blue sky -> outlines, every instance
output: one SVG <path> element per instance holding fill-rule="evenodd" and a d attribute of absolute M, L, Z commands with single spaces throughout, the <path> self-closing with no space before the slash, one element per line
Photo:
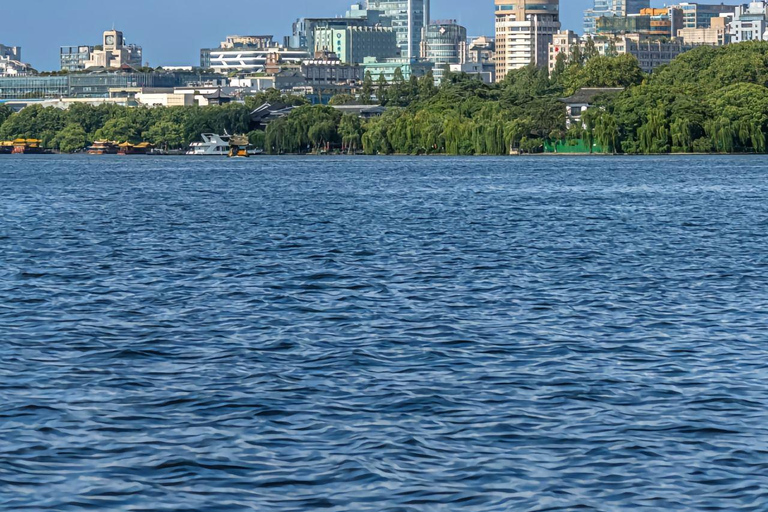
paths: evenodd
<path fill-rule="evenodd" d="M 127 2 L 105 2 L 101 0 L 37 0 L 33 2 L 13 2 L 2 0 L 3 23 L 0 29 L 0 44 L 22 46 L 24 60 L 41 70 L 58 69 L 58 48 L 65 45 L 98 44 L 103 30 L 115 27 L 123 31 L 128 41 L 144 46 L 145 59 L 152 65 L 190 65 L 199 63 L 199 48 L 217 45 L 227 34 L 272 34 L 279 38 L 290 33 L 293 19 L 302 15 L 318 15 L 331 16 L 343 13 L 354 0 L 227 0 L 223 1 L 201 0 L 131 0 Z M 437 19 L 457 19 L 474 35 L 493 34 L 493 0 L 432 0 L 432 18 Z M 582 11 L 591 4 L 591 0 L 561 0 L 564 26 L 580 31 Z"/>

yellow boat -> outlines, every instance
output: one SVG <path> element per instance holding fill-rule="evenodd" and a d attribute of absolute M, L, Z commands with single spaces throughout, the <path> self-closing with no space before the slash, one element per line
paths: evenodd
<path fill-rule="evenodd" d="M 146 141 L 136 145 L 126 142 L 118 145 L 118 155 L 147 155 L 154 146 Z"/>
<path fill-rule="evenodd" d="M 230 158 L 237 157 L 244 157 L 246 158 L 250 156 L 248 149 L 249 144 L 249 140 L 247 136 L 243 135 L 233 135 L 230 140 L 230 149 L 228 155 Z"/>
<path fill-rule="evenodd" d="M 42 141 L 38 139 L 26 139 L 18 138 L 11 143 L 13 148 L 12 151 L 13 154 L 38 154 L 43 152 Z"/>

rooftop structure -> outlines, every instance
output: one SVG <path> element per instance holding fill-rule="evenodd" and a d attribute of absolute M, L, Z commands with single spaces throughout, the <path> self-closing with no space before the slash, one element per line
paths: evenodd
<path fill-rule="evenodd" d="M 227 36 L 226 40 L 220 43 L 220 48 L 225 49 L 243 48 L 264 49 L 274 46 L 273 37 L 272 35 L 252 35 L 248 36 L 234 35 L 232 36 Z"/>
<path fill-rule="evenodd" d="M 0 58 L 5 58 L 9 60 L 22 61 L 21 52 L 21 47 L 12 46 L 13 47 L 0 44 Z"/>
<path fill-rule="evenodd" d="M 93 68 L 116 69 L 125 67 L 138 68 L 142 67 L 143 51 L 140 46 L 127 44 L 121 31 L 115 30 L 111 30 L 103 32 L 101 45 L 72 45 L 60 47 L 60 70 L 74 72 Z"/>
<path fill-rule="evenodd" d="M 231 71 L 261 72 L 276 71 L 280 70 L 281 65 L 292 65 L 297 66 L 304 60 L 310 58 L 310 53 L 304 50 L 296 49 L 289 49 L 279 46 L 274 46 L 269 48 L 259 49 L 254 48 L 232 49 L 201 49 L 200 66 L 204 69 L 212 69 L 221 73 L 227 73 Z"/>

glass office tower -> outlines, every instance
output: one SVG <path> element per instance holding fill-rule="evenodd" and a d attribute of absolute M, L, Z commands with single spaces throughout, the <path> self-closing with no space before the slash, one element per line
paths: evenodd
<path fill-rule="evenodd" d="M 402 57 L 411 59 L 419 57 L 423 28 L 429 24 L 430 16 L 430 0 L 368 0 L 367 9 L 383 11 L 385 17 L 394 29 L 397 35 L 397 41 Z"/>

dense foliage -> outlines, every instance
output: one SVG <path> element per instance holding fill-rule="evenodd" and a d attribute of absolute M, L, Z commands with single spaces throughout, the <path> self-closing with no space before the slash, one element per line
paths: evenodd
<path fill-rule="evenodd" d="M 77 151 L 97 139 L 138 142 L 144 139 L 161 147 L 178 148 L 197 140 L 202 132 L 248 133 L 252 143 L 274 154 L 332 150 L 378 154 L 507 154 L 512 147 L 524 152 L 541 151 L 545 144 L 578 142 L 588 148 L 596 144 L 604 151 L 632 153 L 699 152 L 766 152 L 768 128 L 768 42 L 749 42 L 717 48 L 699 47 L 646 77 L 633 56 L 599 56 L 589 44 L 572 52 L 570 59 L 558 58 L 553 74 L 531 67 L 512 72 L 500 83 L 489 85 L 467 75 L 447 73 L 441 86 L 435 86 L 431 76 L 406 80 L 397 72 L 392 83 L 366 75 L 359 96 L 337 95 L 330 105 L 381 103 L 389 109 L 383 116 L 366 121 L 328 106 L 310 106 L 305 99 L 269 91 L 246 99 L 245 103 L 206 107 L 138 108 L 75 104 L 67 110 L 31 106 L 16 114 L 0 104 L 0 141 L 20 137 L 42 139 L 46 147 L 68 152 Z M 625 87 L 624 93 L 598 98 L 596 105 L 583 116 L 584 125 L 566 130 L 565 109 L 560 99 L 583 87 Z M 293 104 L 298 107 L 289 115 L 270 124 L 265 132 L 255 130 L 248 113 L 265 102 Z"/>
<path fill-rule="evenodd" d="M 588 123 L 597 141 L 605 143 L 610 139 L 615 142 L 615 150 L 630 153 L 705 152 L 765 152 L 768 124 L 768 42 L 748 42 L 716 48 L 704 46 L 681 55 L 670 64 L 656 71 L 641 84 L 630 88 L 620 95 L 605 99 L 590 112 Z"/>

